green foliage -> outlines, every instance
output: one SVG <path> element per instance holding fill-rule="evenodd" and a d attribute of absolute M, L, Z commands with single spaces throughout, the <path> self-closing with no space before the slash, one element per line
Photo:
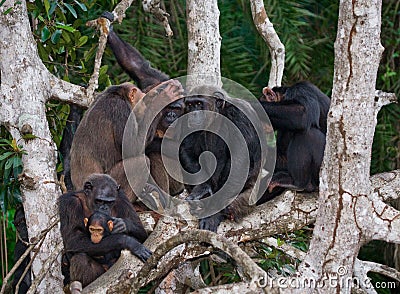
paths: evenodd
<path fill-rule="evenodd" d="M 2 211 L 0 214 L 0 230 L 1 238 L 6 237 L 6 240 L 1 240 L 0 247 L 0 252 L 2 259 L 1 267 L 3 272 L 7 272 L 11 269 L 15 262 L 14 257 L 14 250 L 16 242 L 16 229 L 12 221 L 14 217 L 15 209 L 10 209 L 6 212 Z M 0 285 L 2 285 L 3 281 L 1 274 L 0 277 Z M 7 254 L 7 264 L 5 260 Z M 4 235 L 3 229 L 5 229 L 5 233 Z"/>
<path fill-rule="evenodd" d="M 21 202 L 20 187 L 18 179 L 18 175 L 22 172 L 22 155 L 26 154 L 21 145 L 18 145 L 14 138 L 12 140 L 3 127 L 2 127 L 0 131 L 2 134 L 0 141 L 0 180 L 1 178 L 0 187 L 0 207 L 2 212 L 4 213 L 11 207 L 15 206 L 15 204 Z"/>
<path fill-rule="evenodd" d="M 58 77 L 76 84 L 87 84 L 93 70 L 94 58 L 98 42 L 98 38 L 94 38 L 95 31 L 91 28 L 86 27 L 85 22 L 96 18 L 104 11 L 111 9 L 114 1 L 91 1 L 85 0 L 79 1 L 75 0 L 71 1 L 53 1 L 47 0 L 43 1 L 37 0 L 32 3 L 28 2 L 28 12 L 33 20 L 32 30 L 37 42 L 39 54 L 44 63 L 49 70 Z M 108 81 L 108 76 L 103 72 L 99 79 L 104 81 Z M 109 83 L 99 85 L 103 88 L 109 85 Z"/>

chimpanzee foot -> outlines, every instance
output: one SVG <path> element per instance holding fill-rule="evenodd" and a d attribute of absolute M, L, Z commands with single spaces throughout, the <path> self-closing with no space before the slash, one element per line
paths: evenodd
<path fill-rule="evenodd" d="M 199 224 L 199 228 L 203 230 L 208 230 L 214 232 L 216 232 L 219 225 L 224 219 L 224 216 L 219 212 L 211 216 L 201 219 L 200 218 Z"/>

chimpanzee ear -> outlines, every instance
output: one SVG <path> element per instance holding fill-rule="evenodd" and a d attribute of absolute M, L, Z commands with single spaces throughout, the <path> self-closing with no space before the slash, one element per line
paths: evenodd
<path fill-rule="evenodd" d="M 93 187 L 92 183 L 88 181 L 89 182 L 85 182 L 84 186 L 84 190 L 86 194 L 87 193 L 90 192 L 93 188 Z"/>
<path fill-rule="evenodd" d="M 84 224 L 86 228 L 88 223 L 88 218 L 84 218 Z"/>
<path fill-rule="evenodd" d="M 113 229 L 113 225 L 114 227 L 113 222 L 114 221 L 110 220 L 107 222 L 107 225 L 109 229 L 110 233 Z"/>
<path fill-rule="evenodd" d="M 225 106 L 225 102 L 224 97 L 225 97 L 223 93 L 219 91 L 215 91 L 213 94 L 214 97 L 217 98 L 216 103 L 216 107 L 219 109 L 223 109 Z"/>
<path fill-rule="evenodd" d="M 130 90 L 130 91 L 128 95 L 130 103 L 133 105 L 134 105 L 138 102 L 138 98 L 137 95 L 138 89 L 134 87 Z"/>

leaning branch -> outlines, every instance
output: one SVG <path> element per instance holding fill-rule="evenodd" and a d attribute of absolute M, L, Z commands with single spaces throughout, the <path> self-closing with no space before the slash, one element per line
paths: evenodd
<path fill-rule="evenodd" d="M 268 85 L 269 87 L 280 86 L 282 80 L 284 68 L 285 56 L 285 48 L 281 41 L 268 17 L 262 0 L 250 0 L 252 15 L 254 23 L 259 33 L 262 37 L 268 46 L 270 51 L 271 59 L 271 67 L 269 80 Z"/>
<path fill-rule="evenodd" d="M 201 230 L 192 230 L 190 231 L 185 231 L 171 238 L 163 244 L 161 244 L 142 268 L 132 285 L 132 291 L 136 294 L 140 287 L 144 285 L 151 270 L 157 266 L 159 260 L 168 252 L 172 249 L 182 244 L 185 244 L 189 242 L 205 242 L 229 254 L 244 271 L 248 279 L 256 283 L 264 279 L 267 274 L 261 269 L 255 263 L 246 253 L 242 251 L 238 245 L 219 235 L 209 231 Z"/>

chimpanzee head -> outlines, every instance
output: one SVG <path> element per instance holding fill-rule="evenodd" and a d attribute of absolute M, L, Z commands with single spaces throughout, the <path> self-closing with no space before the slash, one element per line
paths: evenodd
<path fill-rule="evenodd" d="M 185 97 L 185 113 L 189 113 L 188 122 L 188 128 L 206 128 L 211 125 L 214 119 L 208 115 L 206 111 L 221 113 L 225 106 L 225 99 L 226 97 L 223 91 L 215 87 L 204 86 L 195 88 L 192 92 L 196 94 Z"/>
<path fill-rule="evenodd" d="M 85 218 L 84 220 L 85 226 L 91 238 L 91 241 L 96 244 L 100 242 L 104 237 L 111 235 L 112 229 L 113 231 L 114 224 L 112 220 L 112 217 L 106 214 L 99 211 L 95 211 L 89 218 Z"/>
<path fill-rule="evenodd" d="M 104 174 L 91 174 L 85 182 L 84 187 L 84 192 L 87 198 L 87 202 L 88 208 L 92 211 L 99 211 L 109 215 L 111 215 L 111 212 L 119 193 L 120 187 L 112 177 L 108 175 Z"/>
<path fill-rule="evenodd" d="M 285 99 L 285 95 L 287 88 L 288 87 L 273 87 L 272 89 L 268 87 L 264 87 L 262 91 L 263 94 L 264 95 L 259 98 L 260 101 L 273 102 L 280 102 Z"/>
<path fill-rule="evenodd" d="M 178 100 L 173 102 L 166 106 L 162 111 L 162 117 L 157 128 L 157 130 L 161 130 L 159 131 L 165 132 L 172 123 L 184 113 L 184 101 L 181 99 Z"/>

